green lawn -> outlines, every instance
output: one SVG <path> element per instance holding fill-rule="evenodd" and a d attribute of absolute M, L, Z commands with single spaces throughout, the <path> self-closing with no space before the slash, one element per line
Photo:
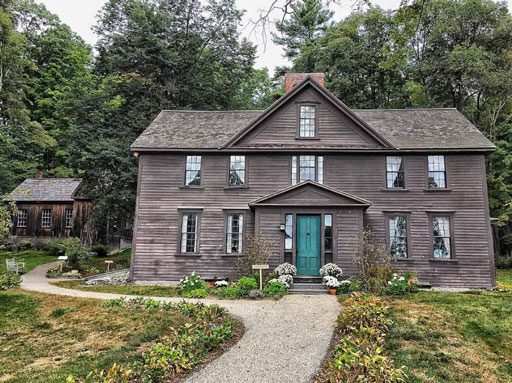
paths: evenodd
<path fill-rule="evenodd" d="M 126 295 L 154 296 L 163 297 L 173 297 L 178 296 L 178 289 L 174 287 L 162 286 L 145 286 L 129 285 L 107 286 L 96 285 L 92 286 L 87 285 L 82 281 L 72 280 L 74 281 L 63 281 L 52 283 L 61 287 L 89 291 L 111 293 Z"/>
<path fill-rule="evenodd" d="M 497 382 L 512 381 L 512 292 L 489 292 L 449 293 L 424 291 L 404 298 L 391 298 L 390 303 L 394 319 L 394 324 L 388 336 L 387 347 L 389 353 L 395 360 L 398 366 L 406 366 L 410 375 L 407 382 Z M 510 278 L 511 272 L 499 272 L 501 279 Z"/>
<path fill-rule="evenodd" d="M 15 290 L 0 293 L 0 378 L 0 382 L 23 383 L 27 382 L 36 383 L 64 383 L 68 375 L 83 376 L 92 369 L 97 368 L 107 369 L 114 363 L 123 363 L 128 362 L 139 356 L 145 343 L 155 340 L 168 331 L 172 327 L 177 328 L 192 320 L 176 313 L 141 310 L 132 310 L 124 308 L 108 309 L 99 301 L 31 293 Z"/>
<path fill-rule="evenodd" d="M 497 269 L 497 281 L 500 282 L 511 284 L 512 284 L 512 269 Z"/>
<path fill-rule="evenodd" d="M 108 260 L 115 262 L 111 265 L 110 270 L 130 268 L 131 249 L 126 249 L 116 254 L 103 257 L 90 257 L 86 263 L 85 263 L 84 267 L 89 268 L 93 268 L 97 269 L 102 273 L 107 271 L 107 264 L 104 262 Z"/>
<path fill-rule="evenodd" d="M 21 262 L 25 262 L 25 272 L 29 271 L 39 265 L 56 261 L 57 257 L 49 255 L 46 251 L 32 250 L 24 250 L 26 251 L 6 252 L 0 252 L 0 271 L 6 271 L 6 259 L 14 258 Z"/>

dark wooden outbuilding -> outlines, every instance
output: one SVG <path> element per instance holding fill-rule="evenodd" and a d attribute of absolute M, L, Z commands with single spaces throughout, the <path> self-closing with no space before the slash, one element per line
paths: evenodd
<path fill-rule="evenodd" d="M 130 148 L 139 159 L 138 193 L 135 222 L 132 275 L 135 280 L 176 280 L 193 271 L 205 277 L 235 276 L 234 259 L 243 254 L 246 235 L 259 235 L 271 241 L 274 246 L 270 262 L 273 267 L 285 261 L 294 263 L 302 275 L 317 275 L 319 267 L 328 262 L 339 263 L 347 277 L 356 273 L 352 258 L 362 252 L 362 237 L 364 226 L 370 228 L 376 236 L 387 243 L 390 255 L 400 270 L 415 270 L 420 281 L 435 286 L 492 288 L 495 284 L 494 259 L 487 195 L 485 155 L 495 150 L 494 145 L 456 109 L 351 110 L 325 88 L 322 74 L 308 75 L 295 74 L 287 78 L 286 94 L 265 111 L 162 111 Z"/>
<path fill-rule="evenodd" d="M 79 237 L 86 242 L 90 242 L 91 230 L 89 221 L 92 205 L 91 200 L 80 192 L 81 179 L 56 178 L 44 178 L 40 173 L 33 179 L 26 179 L 12 192 L 5 197 L 4 202 L 15 202 L 19 213 L 14 219 L 13 234 L 18 237 L 28 239 L 36 237 L 63 237 L 70 236 Z"/>

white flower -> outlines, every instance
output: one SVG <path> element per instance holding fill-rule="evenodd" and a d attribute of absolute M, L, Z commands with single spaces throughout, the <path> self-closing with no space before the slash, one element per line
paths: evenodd
<path fill-rule="evenodd" d="M 289 285 L 293 283 L 293 277 L 290 275 L 285 274 L 278 277 L 278 281 L 286 284 Z"/>
<path fill-rule="evenodd" d="M 390 281 L 388 281 L 388 285 L 391 286 L 393 283 Z"/>
<path fill-rule="evenodd" d="M 341 268 L 337 265 L 333 263 L 326 263 L 319 271 L 321 276 L 332 276 L 337 278 L 341 276 L 343 273 Z"/>
<path fill-rule="evenodd" d="M 215 283 L 215 287 L 224 287 L 229 285 L 229 283 L 228 282 L 224 280 L 219 280 L 221 281 L 216 281 Z"/>
<path fill-rule="evenodd" d="M 404 281 L 405 279 L 402 275 L 399 279 L 399 281 Z"/>
<path fill-rule="evenodd" d="M 290 275 L 292 276 L 297 274 L 297 268 L 293 265 L 289 263 L 284 263 L 276 267 L 274 271 L 276 275 L 280 276 L 283 275 Z"/>
<path fill-rule="evenodd" d="M 325 276 L 323 279 L 324 284 L 328 287 L 332 288 L 336 288 L 340 286 L 340 283 L 336 277 L 330 276 Z"/>
<path fill-rule="evenodd" d="M 338 282 L 342 285 L 346 285 L 351 284 L 351 281 L 349 280 L 343 280 Z"/>

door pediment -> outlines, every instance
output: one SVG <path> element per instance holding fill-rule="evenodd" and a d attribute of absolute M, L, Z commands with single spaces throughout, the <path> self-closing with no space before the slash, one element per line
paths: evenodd
<path fill-rule="evenodd" d="M 275 193 L 263 197 L 250 203 L 249 206 L 253 207 L 264 206 L 302 206 L 317 207 L 324 206 L 357 207 L 365 209 L 371 205 L 371 202 L 344 192 L 320 184 L 313 181 L 306 181 L 291 187 L 283 189 Z"/>

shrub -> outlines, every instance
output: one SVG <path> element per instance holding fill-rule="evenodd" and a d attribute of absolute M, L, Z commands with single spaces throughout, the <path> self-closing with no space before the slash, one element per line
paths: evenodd
<path fill-rule="evenodd" d="M 352 280 L 348 279 L 349 280 L 345 280 L 339 281 L 339 286 L 337 290 L 339 294 L 347 294 L 354 291 L 357 291 L 357 287 L 360 281 L 356 280 Z"/>
<path fill-rule="evenodd" d="M 384 294 L 389 295 L 406 295 L 417 291 L 417 284 L 413 274 L 408 272 L 402 276 L 396 273 L 394 274 L 392 278 L 388 283 L 387 287 L 384 290 Z"/>
<path fill-rule="evenodd" d="M 232 286 L 222 287 L 215 290 L 215 294 L 221 299 L 239 299 L 241 296 L 241 292 L 237 285 L 230 285 Z"/>
<path fill-rule="evenodd" d="M 103 244 L 97 244 L 93 246 L 92 245 L 91 250 L 99 257 L 107 257 L 109 254 L 109 249 L 107 245 Z"/>
<path fill-rule="evenodd" d="M 236 284 L 241 291 L 247 295 L 248 295 L 251 290 L 257 289 L 258 285 L 258 282 L 252 277 L 241 277 L 236 283 Z"/>
<path fill-rule="evenodd" d="M 206 289 L 202 288 L 192 290 L 184 291 L 181 294 L 182 297 L 187 298 L 204 298 L 208 296 L 210 294 L 209 293 Z"/>
<path fill-rule="evenodd" d="M 49 268 L 46 272 L 46 277 L 49 278 L 57 278 L 61 276 L 60 269 L 58 268 Z"/>
<path fill-rule="evenodd" d="M 201 289 L 209 290 L 209 286 L 207 282 L 203 280 L 200 276 L 196 275 L 194 271 L 190 276 L 186 276 L 180 281 L 179 286 L 181 289 L 180 294 L 183 296 L 189 293 L 194 290 Z"/>
<path fill-rule="evenodd" d="M 275 299 L 279 299 L 281 298 L 288 293 L 287 287 L 284 283 L 277 281 L 271 281 L 264 287 L 263 291 L 264 295 Z"/>
<path fill-rule="evenodd" d="M 340 283 L 336 277 L 327 275 L 323 278 L 323 282 L 328 288 L 333 289 L 337 289 L 339 286 L 340 288 Z"/>
<path fill-rule="evenodd" d="M 57 239 L 46 242 L 45 249 L 50 255 L 55 256 L 63 256 L 65 252 L 65 247 L 62 242 L 62 240 Z"/>
<path fill-rule="evenodd" d="M 21 278 L 19 275 L 12 273 L 4 271 L 0 271 L 0 291 L 4 291 L 11 288 L 19 286 L 21 282 Z"/>
<path fill-rule="evenodd" d="M 495 260 L 496 268 L 501 269 L 508 269 L 512 268 L 512 257 L 508 256 L 496 256 Z"/>
<path fill-rule="evenodd" d="M 320 270 L 320 275 L 325 277 L 326 276 L 330 276 L 334 277 L 338 279 L 342 276 L 343 273 L 341 268 L 337 265 L 333 263 L 328 263 L 321 267 Z"/>
<path fill-rule="evenodd" d="M 289 263 L 285 263 L 281 264 L 275 268 L 274 273 L 278 276 L 285 275 L 289 275 L 293 276 L 297 275 L 297 268 L 293 265 Z"/>
<path fill-rule="evenodd" d="M 81 263 L 88 258 L 88 254 L 85 248 L 82 244 L 80 238 L 71 237 L 65 239 L 61 241 L 61 245 L 64 249 L 64 255 L 68 257 L 67 262 L 66 260 L 67 265 L 71 268 L 79 269 Z"/>
<path fill-rule="evenodd" d="M 262 237 L 254 236 L 248 236 L 243 254 L 235 259 L 235 265 L 240 275 L 249 275 L 252 271 L 252 265 L 257 264 L 267 264 L 269 258 L 271 254 L 272 248 L 272 243 Z"/>

